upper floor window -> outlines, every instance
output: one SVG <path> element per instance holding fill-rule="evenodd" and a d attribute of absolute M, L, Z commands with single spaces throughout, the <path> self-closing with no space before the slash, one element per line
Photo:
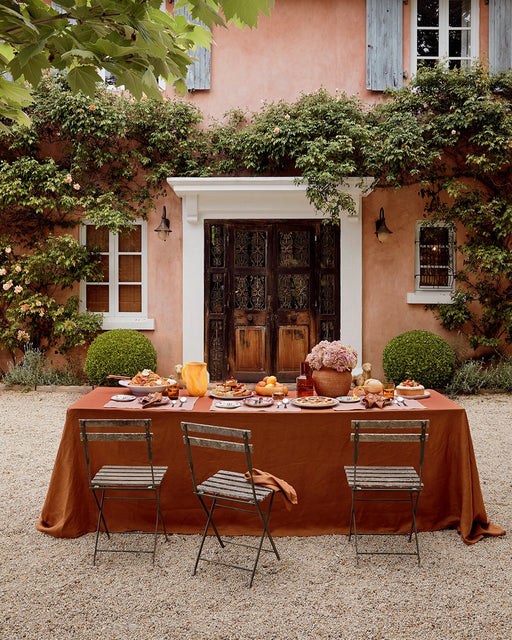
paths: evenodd
<path fill-rule="evenodd" d="M 84 224 L 81 230 L 81 243 L 100 251 L 103 279 L 97 282 L 86 281 L 81 284 L 81 299 L 83 308 L 93 312 L 104 313 L 103 329 L 128 328 L 153 329 L 153 321 L 147 318 L 147 269 L 146 260 L 147 224 L 142 221 L 136 223 L 133 230 L 125 234 L 111 234 L 104 228 L 97 229 L 93 224 Z"/>
<path fill-rule="evenodd" d="M 418 303 L 422 304 L 435 303 L 448 303 L 452 301 L 450 295 L 454 289 L 455 279 L 455 256 L 456 252 L 455 231 L 454 226 L 444 223 L 426 223 L 419 220 L 416 224 L 415 255 L 415 292 L 408 294 L 407 299 L 409 303 Z"/>
<path fill-rule="evenodd" d="M 445 62 L 451 68 L 467 68 L 478 55 L 478 13 L 479 9 L 478 0 L 412 0 L 412 33 L 411 37 L 412 67 L 413 74 L 421 66 L 432 66 L 437 62 Z"/>

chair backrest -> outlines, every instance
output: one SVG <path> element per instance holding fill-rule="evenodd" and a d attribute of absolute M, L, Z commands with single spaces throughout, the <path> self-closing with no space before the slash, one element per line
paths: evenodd
<path fill-rule="evenodd" d="M 184 434 L 183 439 L 187 449 L 188 459 L 195 491 L 197 491 L 197 483 L 192 450 L 192 447 L 200 447 L 245 454 L 247 469 L 250 475 L 250 481 L 254 493 L 253 471 L 251 454 L 253 453 L 253 445 L 249 442 L 252 436 L 251 430 L 184 422 L 180 423 Z M 210 436 L 219 436 L 223 439 L 218 439 Z M 201 434 L 201 436 L 191 435 L 192 434 Z"/>
<path fill-rule="evenodd" d="M 356 474 L 359 454 L 359 444 L 365 442 L 381 443 L 385 442 L 392 443 L 419 443 L 419 465 L 418 474 L 421 480 L 423 467 L 425 443 L 428 439 L 429 420 L 352 420 L 352 428 L 351 439 L 354 443 L 354 474 Z"/>
<path fill-rule="evenodd" d="M 153 457 L 151 442 L 153 438 L 153 434 L 150 430 L 152 422 L 151 419 L 79 419 L 80 434 L 80 438 L 83 443 L 89 480 L 90 485 L 92 478 L 91 470 L 89 444 L 91 442 L 146 442 L 149 466 L 151 467 L 152 478 L 154 483 Z"/>

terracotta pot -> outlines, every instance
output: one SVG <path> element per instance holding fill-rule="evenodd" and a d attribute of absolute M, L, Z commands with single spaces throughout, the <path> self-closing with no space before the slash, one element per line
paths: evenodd
<path fill-rule="evenodd" d="M 315 390 L 318 395 L 330 397 L 345 396 L 349 392 L 352 380 L 352 375 L 351 371 L 339 372 L 333 369 L 325 367 L 323 367 L 319 370 L 313 370 L 312 374 L 313 382 Z"/>

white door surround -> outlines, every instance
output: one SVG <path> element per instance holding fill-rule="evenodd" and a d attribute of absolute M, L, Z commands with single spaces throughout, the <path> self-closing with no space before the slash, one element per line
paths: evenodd
<path fill-rule="evenodd" d="M 183 362 L 204 360 L 204 219 L 251 220 L 265 219 L 269 220 L 320 219 L 320 215 L 309 202 L 305 194 L 306 185 L 295 185 L 293 177 L 270 177 L 186 178 L 168 178 L 167 182 L 178 196 L 182 198 L 183 238 Z M 359 369 L 362 361 L 362 231 L 361 210 L 362 198 L 371 192 L 372 178 L 348 178 L 346 191 L 353 197 L 355 204 L 355 214 L 342 213 L 340 221 L 340 339 L 346 344 L 350 344 L 359 354 Z"/>

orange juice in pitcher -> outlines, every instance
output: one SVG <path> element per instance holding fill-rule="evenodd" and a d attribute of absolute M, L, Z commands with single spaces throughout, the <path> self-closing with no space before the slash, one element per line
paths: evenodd
<path fill-rule="evenodd" d="M 187 362 L 183 367 L 182 372 L 182 376 L 188 392 L 190 396 L 205 396 L 207 389 L 207 371 L 205 362 Z"/>

